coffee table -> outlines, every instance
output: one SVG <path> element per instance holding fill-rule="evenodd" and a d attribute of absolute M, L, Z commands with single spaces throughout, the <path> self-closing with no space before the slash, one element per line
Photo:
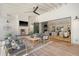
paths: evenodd
<path fill-rule="evenodd" d="M 40 41 L 40 38 L 36 37 L 31 38 L 33 37 L 30 36 L 25 37 L 32 42 L 33 47 L 34 47 L 36 43 Z"/>

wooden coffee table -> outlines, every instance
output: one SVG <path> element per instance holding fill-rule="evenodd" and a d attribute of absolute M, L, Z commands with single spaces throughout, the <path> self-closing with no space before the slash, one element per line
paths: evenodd
<path fill-rule="evenodd" d="M 25 37 L 32 42 L 33 48 L 38 41 L 39 43 L 40 38 L 36 37 L 33 38 L 29 36 Z"/>

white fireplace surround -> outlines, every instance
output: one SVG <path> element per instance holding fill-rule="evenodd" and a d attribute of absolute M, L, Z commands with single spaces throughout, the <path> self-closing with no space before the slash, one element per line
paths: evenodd
<path fill-rule="evenodd" d="M 27 33 L 28 35 L 28 27 L 19 27 L 19 35 L 21 35 L 21 29 L 24 29 L 26 35 Z"/>

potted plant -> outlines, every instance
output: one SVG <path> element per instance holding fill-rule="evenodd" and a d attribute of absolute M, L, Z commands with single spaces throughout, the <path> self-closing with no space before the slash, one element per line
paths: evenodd
<path fill-rule="evenodd" d="M 11 33 L 7 33 L 5 38 L 6 44 L 9 44 L 11 39 L 12 35 Z"/>

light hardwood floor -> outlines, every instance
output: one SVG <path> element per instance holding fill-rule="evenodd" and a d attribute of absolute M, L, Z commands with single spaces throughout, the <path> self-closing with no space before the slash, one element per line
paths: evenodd
<path fill-rule="evenodd" d="M 29 56 L 79 56 L 79 45 L 72 45 L 69 43 L 61 41 L 52 41 L 51 43 L 35 51 L 28 55 Z"/>

